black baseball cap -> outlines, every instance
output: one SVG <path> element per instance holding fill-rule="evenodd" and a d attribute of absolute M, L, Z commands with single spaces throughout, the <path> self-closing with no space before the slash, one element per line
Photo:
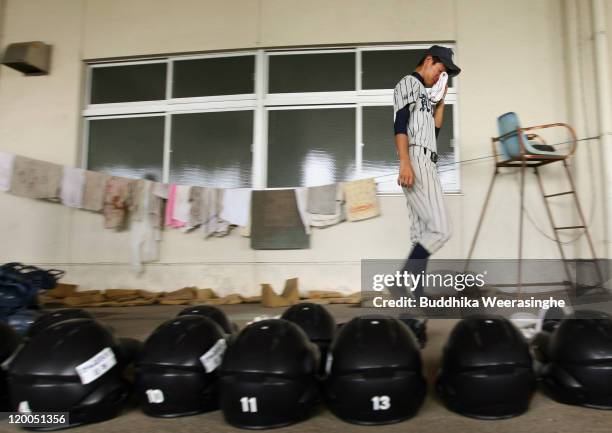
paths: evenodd
<path fill-rule="evenodd" d="M 454 64 L 453 59 L 453 53 L 452 49 L 445 47 L 437 45 L 433 45 L 427 50 L 426 55 L 431 55 L 431 56 L 439 58 L 441 62 L 445 65 L 449 77 L 453 77 L 458 75 L 462 71 L 458 66 Z"/>

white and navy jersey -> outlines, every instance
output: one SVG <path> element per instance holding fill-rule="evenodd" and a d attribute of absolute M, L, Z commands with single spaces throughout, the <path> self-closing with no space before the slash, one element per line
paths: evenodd
<path fill-rule="evenodd" d="M 430 100 L 427 90 L 420 75 L 416 72 L 406 76 L 399 81 L 394 90 L 394 114 L 395 134 L 404 133 L 408 135 L 409 145 L 417 145 L 428 149 L 433 152 L 437 152 L 436 139 L 436 131 L 434 117 L 434 106 Z"/>

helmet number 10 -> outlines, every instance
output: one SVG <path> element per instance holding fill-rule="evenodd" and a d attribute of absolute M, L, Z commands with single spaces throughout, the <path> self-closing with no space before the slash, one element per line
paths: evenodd
<path fill-rule="evenodd" d="M 373 405 L 373 409 L 374 411 L 383 410 L 387 410 L 389 409 L 391 405 L 390 403 L 391 401 L 389 396 L 384 395 L 382 396 L 375 396 L 371 398 L 372 403 Z"/>
<path fill-rule="evenodd" d="M 242 397 L 240 400 L 241 405 L 242 409 L 242 412 L 249 412 L 254 413 L 258 412 L 257 405 L 257 398 L 255 397 L 247 398 L 249 397 Z"/>

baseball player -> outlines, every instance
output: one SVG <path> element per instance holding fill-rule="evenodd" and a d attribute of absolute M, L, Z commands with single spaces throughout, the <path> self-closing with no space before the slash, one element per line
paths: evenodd
<path fill-rule="evenodd" d="M 406 199 L 411 221 L 411 239 L 413 247 L 401 272 L 406 271 L 415 275 L 425 271 L 428 257 L 441 248 L 451 235 L 451 227 L 441 185 L 436 168 L 437 156 L 436 138 L 443 122 L 444 102 L 447 86 L 444 87 L 443 94 L 437 103 L 433 103 L 427 90 L 437 83 L 444 72 L 450 77 L 458 75 L 461 69 L 453 63 L 453 53 L 451 49 L 433 44 L 428 50 L 412 74 L 406 76 L 399 81 L 394 90 L 394 121 L 395 143 L 400 162 L 398 184 L 402 186 Z M 408 294 L 405 287 L 390 288 L 394 295 L 404 296 Z M 422 283 L 411 289 L 417 298 L 423 296 Z"/>

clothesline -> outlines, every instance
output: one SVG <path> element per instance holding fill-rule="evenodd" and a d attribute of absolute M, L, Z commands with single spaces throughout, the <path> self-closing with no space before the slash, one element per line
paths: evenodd
<path fill-rule="evenodd" d="M 250 237 L 252 249 L 301 249 L 310 247 L 310 227 L 328 227 L 344 221 L 358 221 L 378 216 L 380 212 L 375 181 L 371 178 L 331 184 L 318 187 L 257 190 L 246 188 L 214 188 L 160 183 L 145 179 L 131 179 L 57 164 L 0 151 L 0 189 L 18 196 L 57 202 L 69 207 L 102 213 L 104 217 L 104 229 L 129 230 L 133 267 L 142 272 L 142 263 L 158 260 L 162 228 L 175 228 L 185 232 L 200 231 L 202 238 L 226 236 L 233 225 L 240 227 L 241 236 Z"/>
<path fill-rule="evenodd" d="M 468 163 L 478 161 L 488 160 L 500 155 L 487 155 L 489 156 L 484 156 L 468 159 L 457 161 L 441 163 L 436 166 L 441 167 L 449 167 L 453 166 L 453 168 L 449 168 L 444 170 L 438 170 L 439 173 L 449 172 L 455 170 L 454 166 Z M 383 174 L 373 177 L 377 181 L 384 178 L 392 176 L 397 176 L 399 172 L 395 171 L 396 172 L 390 172 L 387 174 Z M 587 141 L 600 138 L 600 136 L 593 136 L 591 137 L 587 137 L 575 140 L 576 142 Z M 573 142 L 573 140 L 569 140 L 551 144 L 549 145 L 556 147 L 564 144 L 568 144 Z"/>
<path fill-rule="evenodd" d="M 205 237 L 226 235 L 231 225 L 243 227 L 242 236 L 251 237 L 251 247 L 255 249 L 283 249 L 308 248 L 310 227 L 327 227 L 345 220 L 356 221 L 373 217 L 380 214 L 375 182 L 390 176 L 397 176 L 397 171 L 373 177 L 312 187 L 255 189 L 249 188 L 210 188 L 197 186 L 165 184 L 144 179 L 131 179 L 47 162 L 0 151 L 0 191 L 7 191 L 19 196 L 56 201 L 70 207 L 103 213 L 105 218 L 105 228 L 121 230 L 130 226 L 133 265 L 141 270 L 141 263 L 157 260 L 162 227 L 175 227 L 187 232 L 198 228 Z M 459 161 L 441 163 L 438 167 L 454 167 L 439 172 L 452 171 L 456 165 L 491 159 L 494 156 L 482 156 Z M 592 140 L 599 137 L 586 137 L 576 141 Z M 558 146 L 567 142 L 552 144 Z"/>
<path fill-rule="evenodd" d="M 20 188 L 11 188 L 11 176 L 14 160 L 17 155 L 6 153 L 0 151 L 0 190 L 9 191 L 31 198 L 54 199 L 61 199 L 63 204 L 74 207 L 81 207 L 87 210 L 100 211 L 102 207 L 91 203 L 80 206 L 79 200 L 79 194 L 83 194 L 78 189 L 70 188 L 71 184 L 77 182 L 84 172 L 91 176 L 98 176 L 97 191 L 89 191 L 100 203 L 100 197 L 103 193 L 104 176 L 109 176 L 102 173 L 98 173 L 80 169 L 67 167 L 62 172 L 59 165 L 40 161 L 41 164 L 46 164 L 46 169 L 40 179 L 33 178 L 21 180 Z M 438 165 L 440 173 L 451 171 L 458 165 L 488 160 L 495 156 L 487 155 L 458 161 L 444 162 Z M 262 189 L 244 188 L 215 188 L 219 190 L 226 190 L 230 192 L 242 190 L 259 191 L 277 191 L 295 188 L 266 188 Z M 366 178 L 371 179 L 378 183 L 389 182 L 388 178 L 397 176 L 397 171 Z M 56 194 L 52 188 L 44 190 L 62 177 L 62 187 L 67 186 L 69 188 L 62 188 L 61 194 Z M 579 138 L 578 142 L 599 138 L 598 136 Z M 552 144 L 552 146 L 559 146 L 564 144 L 571 143 L 571 141 L 565 141 Z M 168 184 L 157 183 L 154 184 L 168 187 Z M 129 179 L 115 176 L 114 179 Z M 321 186 L 335 185 L 339 183 L 333 183 Z M 193 187 L 188 185 L 182 185 L 182 187 Z M 338 182 L 341 184 L 346 182 Z"/>

